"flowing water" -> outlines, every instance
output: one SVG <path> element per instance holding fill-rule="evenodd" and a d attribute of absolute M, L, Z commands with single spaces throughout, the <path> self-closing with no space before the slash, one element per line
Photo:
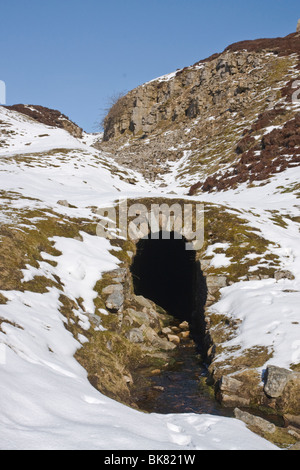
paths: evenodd
<path fill-rule="evenodd" d="M 173 364 L 163 371 L 151 377 L 149 386 L 139 391 L 139 396 L 137 402 L 138 407 L 144 411 L 166 414 L 171 413 L 188 413 L 209 414 L 227 416 L 233 416 L 232 410 L 222 407 L 215 399 L 212 390 L 205 384 L 207 375 L 207 371 L 199 356 L 195 345 L 193 341 L 189 340 L 178 347 L 173 354 Z"/>

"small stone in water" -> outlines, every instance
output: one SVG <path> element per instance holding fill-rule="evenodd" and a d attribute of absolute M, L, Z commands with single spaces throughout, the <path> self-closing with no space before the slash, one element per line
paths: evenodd
<path fill-rule="evenodd" d="M 189 325 L 187 321 L 182 321 L 184 322 L 180 323 L 179 328 L 183 330 L 189 330 Z"/>

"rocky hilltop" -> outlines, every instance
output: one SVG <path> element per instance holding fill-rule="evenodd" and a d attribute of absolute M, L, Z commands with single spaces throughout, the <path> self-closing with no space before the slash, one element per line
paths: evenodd
<path fill-rule="evenodd" d="M 119 162 L 142 172 L 145 177 L 163 186 L 165 173 L 169 171 L 174 162 L 178 162 L 176 179 L 193 194 L 197 190 L 207 191 L 220 190 L 235 186 L 239 183 L 265 180 L 271 175 L 290 166 L 299 165 L 300 157 L 297 148 L 300 144 L 299 127 L 299 101 L 297 97 L 297 81 L 299 74 L 300 32 L 281 38 L 252 40 L 239 42 L 228 47 L 223 52 L 138 87 L 119 99 L 112 107 L 104 121 L 104 136 L 98 147 L 109 152 Z"/>
<path fill-rule="evenodd" d="M 83 131 L 78 125 L 71 121 L 68 117 L 57 110 L 50 109 L 46 107 L 38 105 L 14 104 L 16 105 L 6 106 L 7 109 L 11 110 L 16 111 L 29 117 L 36 121 L 49 126 L 63 129 L 70 133 L 73 137 L 81 138 Z"/>

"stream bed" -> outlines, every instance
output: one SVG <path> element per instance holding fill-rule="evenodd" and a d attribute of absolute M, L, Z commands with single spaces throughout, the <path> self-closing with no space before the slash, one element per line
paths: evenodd
<path fill-rule="evenodd" d="M 149 378 L 149 385 L 138 392 L 140 393 L 136 403 L 139 409 L 147 412 L 164 414 L 175 413 L 190 413 L 220 415 L 229 417 L 233 417 L 233 410 L 222 407 L 216 400 L 212 390 L 205 383 L 207 375 L 207 371 L 193 341 L 189 340 L 180 344 L 172 354 L 172 365 Z"/>

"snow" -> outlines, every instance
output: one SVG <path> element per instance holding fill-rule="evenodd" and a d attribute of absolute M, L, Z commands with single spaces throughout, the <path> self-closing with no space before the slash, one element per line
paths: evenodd
<path fill-rule="evenodd" d="M 289 368 L 290 365 L 299 361 L 300 353 L 299 291 L 291 290 L 291 281 L 285 280 L 276 281 L 272 279 L 259 281 L 241 282 L 222 289 L 222 298 L 212 310 L 243 321 L 235 338 L 227 342 L 225 346 L 234 346 L 239 345 L 242 349 L 246 349 L 258 346 L 264 347 L 273 353 L 272 357 L 266 364 Z"/>
<path fill-rule="evenodd" d="M 97 237 L 81 232 L 82 241 L 60 237 L 54 237 L 55 248 L 62 252 L 62 255 L 53 257 L 47 254 L 47 259 L 52 259 L 57 262 L 57 266 L 53 269 L 63 282 L 64 286 L 64 290 L 67 296 L 74 299 L 82 298 L 86 312 L 91 313 L 95 312 L 94 300 L 97 295 L 93 288 L 103 272 L 112 270 L 118 267 L 119 260 L 109 253 L 112 247 L 108 239 Z M 99 263 L 99 253 L 101 253 L 101 263 Z M 76 257 L 73 256 L 76 252 Z"/>
<path fill-rule="evenodd" d="M 142 86 L 144 86 L 150 83 L 158 81 L 159 82 L 166 82 L 172 80 L 181 69 L 174 72 L 172 72 L 156 78 L 149 81 Z"/>
<path fill-rule="evenodd" d="M 220 249 L 224 250 L 228 249 L 230 245 L 227 243 L 216 243 L 214 244 L 209 246 L 206 251 L 205 256 L 207 257 L 212 256 L 214 257 L 210 259 L 210 266 L 217 268 L 230 266 L 231 262 L 231 258 L 226 257 L 226 253 L 217 253 L 213 252 L 217 249 Z"/>
<path fill-rule="evenodd" d="M 137 449 L 192 450 L 273 450 L 278 448 L 248 430 L 243 422 L 235 419 L 202 414 L 145 414 L 127 407 L 99 393 L 88 381 L 86 372 L 74 358 L 75 351 L 86 341 L 84 334 L 75 339 L 65 327 L 65 319 L 60 312 L 60 290 L 52 286 L 44 294 L 27 291 L 1 291 L 9 302 L 0 305 L 1 330 L 0 375 L 0 449 Z M 95 219 L 93 208 L 112 204 L 118 198 L 152 196 L 177 197 L 185 191 L 176 179 L 176 172 L 190 157 L 187 151 L 182 160 L 171 164 L 169 173 L 165 178 L 166 188 L 160 190 L 144 180 L 138 173 L 122 168 L 101 152 L 92 147 L 96 136 L 84 135 L 83 139 L 76 139 L 64 131 L 39 124 L 16 112 L 0 107 L 0 119 L 15 132 L 7 137 L 7 146 L 0 148 L 0 172 L 1 190 L 8 192 L 3 196 L 0 223 L 16 221 L 25 208 L 53 209 L 58 214 Z M 199 196 L 198 201 L 219 204 L 241 211 L 244 218 L 277 245 L 271 249 L 279 255 L 283 266 L 294 274 L 295 280 L 268 280 L 240 282 L 223 289 L 219 302 L 214 305 L 215 311 L 241 319 L 238 335 L 228 343 L 247 348 L 254 346 L 264 346 L 273 350 L 271 362 L 279 366 L 289 367 L 300 360 L 300 260 L 299 225 L 287 217 L 288 229 L 271 223 L 272 211 L 279 210 L 284 214 L 299 215 L 299 205 L 294 193 L 283 193 L 280 188 L 298 183 L 300 175 L 299 168 L 294 168 L 274 177 L 268 185 L 249 189 L 242 185 L 238 190 Z M 61 255 L 52 257 L 44 252 L 38 267 L 27 265 L 23 272 L 24 282 L 40 274 L 52 279 L 55 274 L 60 276 L 69 299 L 82 297 L 85 311 L 79 308 L 73 313 L 79 318 L 84 330 L 89 329 L 89 315 L 94 313 L 95 284 L 104 272 L 118 267 L 118 261 L 109 251 L 111 247 L 110 241 L 81 232 L 81 240 L 54 236 L 53 241 Z M 226 253 L 227 245 L 209 248 L 214 266 L 227 266 L 230 260 L 225 253 L 214 253 L 215 248 L 222 248 Z M 134 176 L 137 182 L 134 186 L 121 179 L 125 175 Z M 68 207 L 57 204 L 58 200 L 66 200 L 74 207 Z M 55 258 L 57 265 L 49 264 Z"/>
<path fill-rule="evenodd" d="M 293 192 L 283 192 L 288 188 L 300 181 L 300 167 L 287 170 L 273 177 L 268 184 L 251 188 L 241 185 L 238 190 L 234 190 L 201 196 L 201 201 L 207 201 L 222 204 L 229 208 L 239 209 L 244 219 L 248 220 L 251 226 L 258 229 L 266 239 L 276 244 L 267 251 L 279 256 L 281 263 L 281 270 L 288 270 L 295 276 L 294 280 L 283 279 L 277 282 L 273 279 L 240 282 L 221 290 L 222 296 L 219 302 L 213 305 L 214 311 L 243 320 L 236 338 L 224 344 L 228 346 L 239 343 L 245 349 L 255 346 L 265 347 L 273 352 L 272 357 L 265 365 L 272 364 L 289 369 L 294 364 L 299 363 L 300 349 L 300 258 L 299 223 L 291 219 L 300 215 L 300 207 L 299 200 Z M 286 227 L 273 223 L 272 218 L 274 211 L 279 211 L 284 218 Z"/>

